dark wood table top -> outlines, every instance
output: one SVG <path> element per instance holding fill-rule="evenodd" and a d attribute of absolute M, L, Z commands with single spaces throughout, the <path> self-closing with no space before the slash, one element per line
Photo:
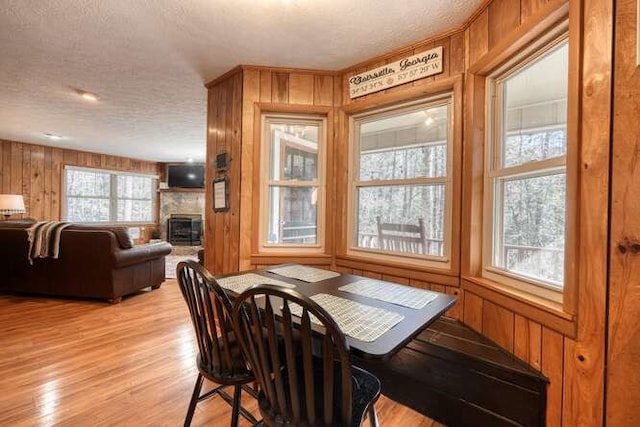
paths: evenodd
<path fill-rule="evenodd" d="M 321 293 L 333 295 L 369 306 L 380 308 L 403 315 L 404 319 L 373 342 L 367 342 L 345 335 L 352 351 L 360 357 L 383 358 L 391 356 L 403 347 L 424 329 L 437 319 L 456 302 L 456 298 L 448 294 L 438 293 L 437 297 L 421 309 L 414 309 L 355 294 L 348 292 L 340 291 L 338 287 L 366 278 L 359 276 L 347 274 L 342 274 L 337 277 L 313 283 L 303 281 L 278 275 L 264 269 L 236 273 L 235 274 L 215 277 L 226 277 L 248 273 L 254 273 L 296 285 L 295 290 L 309 297 Z M 288 264 L 272 266 L 268 269 L 284 266 Z"/>

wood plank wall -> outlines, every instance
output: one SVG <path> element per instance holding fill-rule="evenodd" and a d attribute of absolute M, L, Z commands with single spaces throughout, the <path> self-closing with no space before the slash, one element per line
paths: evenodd
<path fill-rule="evenodd" d="M 522 308 L 528 304 L 512 303 L 507 296 L 500 298 L 463 283 L 462 288 L 435 281 L 420 281 L 397 269 L 386 273 L 334 266 L 337 271 L 397 282 L 457 295 L 460 302 L 447 314 L 463 321 L 545 374 L 549 379 L 547 421 L 548 426 L 602 425 L 604 412 L 604 332 L 606 320 L 608 167 L 611 88 L 612 0 L 494 0 L 486 3 L 464 28 L 343 70 L 329 91 L 330 74 L 321 77 L 311 72 L 250 67 L 243 68 L 242 102 L 231 105 L 242 112 L 241 140 L 242 148 L 241 170 L 234 170 L 230 175 L 240 180 L 240 221 L 226 241 L 238 253 L 237 262 L 227 268 L 249 269 L 263 264 L 251 262 L 253 238 L 254 159 L 255 103 L 332 105 L 336 107 L 362 102 L 374 103 L 379 95 L 401 91 L 401 86 L 354 100 L 348 99 L 348 77 L 439 45 L 444 47 L 444 74 L 409 84 L 414 86 L 461 73 L 465 73 L 465 108 L 484 108 L 484 100 L 467 96 L 479 81 L 467 71 L 477 63 L 490 60 L 492 50 L 511 37 L 520 28 L 530 28 L 569 3 L 571 42 L 580 44 L 579 66 L 571 72 L 579 73 L 578 110 L 575 115 L 581 137 L 580 152 L 579 238 L 581 246 L 577 262 L 579 298 L 577 332 L 565 335 L 557 327 L 539 320 L 533 309 Z M 622 350 L 629 339 L 637 335 L 637 327 L 631 322 L 639 310 L 625 299 L 630 287 L 635 286 L 630 273 L 635 266 L 628 252 L 625 256 L 612 254 L 613 262 L 619 262 L 614 278 L 620 281 L 612 302 L 620 312 L 613 318 L 621 328 L 611 330 L 618 346 L 610 357 L 618 356 L 619 384 L 627 379 L 632 365 L 640 351 L 636 348 Z M 633 207 L 630 188 L 640 188 L 627 174 L 635 165 L 635 155 L 631 155 L 635 133 L 619 143 L 619 150 L 625 157 L 618 160 L 621 173 L 618 184 L 619 212 Z M 465 114 L 465 149 L 481 159 L 483 147 L 468 147 L 469 142 L 484 131 Z M 463 189 L 463 221 L 468 219 L 482 192 L 470 194 L 466 180 Z M 627 214 L 616 225 L 620 235 L 639 236 Z M 617 16 L 619 20 L 632 20 L 632 0 L 624 0 L 626 5 Z M 631 65 L 625 64 L 629 87 L 637 87 L 636 74 L 630 77 Z M 336 162 L 339 157 L 347 141 L 335 140 Z M 620 56 L 631 50 L 631 33 L 620 36 L 630 44 L 622 49 Z M 630 385 L 621 391 L 617 403 L 637 388 Z M 636 103 L 624 116 L 632 121 L 638 111 Z M 212 265 L 225 266 L 214 253 L 208 261 Z M 470 236 L 462 234 L 463 253 L 474 250 L 463 242 Z M 224 250 L 208 241 L 207 249 Z M 344 189 L 334 186 L 337 199 Z M 474 269 L 478 266 L 463 266 L 464 270 Z M 627 21 L 629 33 L 633 24 Z M 623 234 L 623 226 L 631 231 Z M 617 409 L 621 403 L 611 404 Z"/>
<path fill-rule="evenodd" d="M 240 189 L 243 164 L 241 156 L 242 86 L 242 69 L 237 69 L 225 78 L 208 87 L 207 146 L 205 226 L 205 265 L 212 273 L 221 274 L 238 271 L 239 259 L 238 247 L 240 236 Z M 213 208 L 213 179 L 222 177 L 226 175 L 228 179 L 229 211 L 214 213 Z M 227 172 L 217 172 L 215 168 L 216 155 L 225 151 L 229 156 L 229 163 Z"/>
<path fill-rule="evenodd" d="M 604 200 L 595 200 L 604 208 L 595 210 L 592 218 L 584 217 L 580 220 L 587 227 L 595 226 L 598 232 L 583 238 L 584 243 L 590 241 L 595 252 L 591 256 L 580 258 L 583 296 L 580 307 L 582 324 L 576 338 L 565 336 L 553 328 L 529 318 L 529 310 L 520 311 L 513 308 L 514 304 L 504 304 L 505 300 L 495 300 L 485 293 L 481 295 L 462 288 L 418 281 L 411 278 L 386 275 L 364 270 L 337 268 L 342 272 L 389 280 L 458 295 L 458 304 L 448 315 L 462 320 L 549 377 L 547 422 L 548 426 L 600 425 L 603 413 L 603 368 L 606 259 L 602 238 L 606 233 L 606 178 L 607 148 L 602 138 L 606 138 L 606 120 L 609 101 L 606 86 L 608 58 L 604 51 L 594 56 L 600 58 L 600 62 L 584 73 L 585 80 L 593 79 L 598 72 L 604 80 L 600 89 L 582 104 L 583 123 L 604 123 L 597 129 L 590 129 L 595 137 L 583 139 L 584 160 L 594 169 L 591 176 L 584 175 L 583 180 L 599 190 Z M 566 0 L 494 0 L 478 13 L 464 32 L 450 34 L 439 40 L 428 41 L 409 50 L 401 50 L 390 56 L 376 59 L 348 70 L 343 77 L 343 103 L 349 103 L 375 100 L 380 94 L 372 94 L 353 101 L 347 98 L 348 77 L 396 60 L 405 55 L 423 51 L 439 45 L 444 47 L 445 73 L 464 72 L 481 58 L 486 60 L 496 46 L 521 26 L 534 24 L 549 11 L 556 10 Z M 597 28 L 590 19 L 585 19 L 585 55 L 593 55 L 597 48 L 606 51 L 606 44 L 609 28 L 606 24 L 607 2 L 593 1 L 591 6 L 594 13 L 603 15 L 604 27 Z M 473 90 L 473 82 L 465 81 L 465 91 Z M 597 47 L 597 39 L 604 40 L 603 47 Z M 470 136 L 465 134 L 465 145 L 471 141 Z M 464 126 L 472 132 L 476 130 L 473 125 Z M 602 157 L 593 162 L 595 153 Z M 480 106 L 485 106 L 483 100 L 477 100 Z M 425 84 L 426 80 L 411 84 Z M 470 214 L 463 209 L 463 216 Z M 397 87 L 387 91 L 401 90 Z"/>
<path fill-rule="evenodd" d="M 24 196 L 27 214 L 11 216 L 14 218 L 26 217 L 38 220 L 61 220 L 62 169 L 66 165 L 155 174 L 159 174 L 160 168 L 158 163 L 128 158 L 25 143 L 13 141 L 0 140 L 0 183 L 2 187 L 2 193 L 20 194 Z M 148 240 L 147 235 L 142 238 Z"/>
<path fill-rule="evenodd" d="M 640 166 L 638 162 L 640 131 L 638 124 L 640 113 L 640 70 L 637 66 L 635 57 L 637 20 L 636 11 L 636 0 L 621 0 L 616 2 L 615 31 L 615 64 L 614 107 L 612 159 L 612 197 L 610 251 L 609 318 L 608 335 L 609 339 L 607 363 L 608 369 L 607 384 L 606 419 L 609 426 L 630 425 L 640 425 L 640 376 L 637 372 L 640 355 L 640 277 L 637 273 L 640 269 L 640 217 L 636 214 L 640 209 Z"/>
<path fill-rule="evenodd" d="M 254 177 L 257 166 L 254 162 L 254 148 L 259 136 L 255 135 L 255 124 L 258 119 L 255 104 L 259 103 L 263 108 L 282 106 L 289 106 L 295 111 L 297 105 L 299 113 L 305 113 L 305 107 L 317 106 L 334 108 L 340 99 L 339 86 L 333 83 L 336 79 L 332 73 L 257 67 L 245 67 L 243 82 L 242 154 L 241 227 L 239 253 L 241 270 L 261 267 L 266 264 L 279 263 L 276 257 L 271 257 L 267 260 L 253 263 L 251 257 L 255 247 L 256 237 L 254 229 L 254 215 L 256 211 L 254 193 L 259 190 L 255 187 Z M 334 124 L 328 121 L 327 135 L 329 146 L 333 142 Z M 328 177 L 327 188 L 332 188 L 332 177 L 328 169 Z M 327 163 L 331 165 L 332 155 L 328 153 Z M 325 265 L 329 266 L 331 262 L 329 258 Z M 288 258 L 282 256 L 282 261 Z"/>

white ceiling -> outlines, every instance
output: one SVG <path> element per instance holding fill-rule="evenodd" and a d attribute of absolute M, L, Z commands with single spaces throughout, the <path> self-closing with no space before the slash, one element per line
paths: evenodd
<path fill-rule="evenodd" d="M 101 0 L 0 0 L 0 139 L 42 144 L 157 161 L 180 162 L 190 157 L 197 161 L 205 160 L 206 92 L 204 84 L 239 64 L 338 70 L 410 43 L 442 32 L 461 24 L 483 0 Z M 76 94 L 77 89 L 96 93 L 101 98 L 95 103 L 86 102 Z M 44 133 L 63 135 L 63 140 L 51 141 L 44 137 Z"/>

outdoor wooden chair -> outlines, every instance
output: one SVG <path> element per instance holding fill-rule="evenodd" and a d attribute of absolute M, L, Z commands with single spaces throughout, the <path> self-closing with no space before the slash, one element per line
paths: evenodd
<path fill-rule="evenodd" d="M 178 280 L 182 294 L 188 306 L 195 332 L 199 351 L 197 358 L 198 375 L 189 406 L 184 425 L 189 426 L 193 417 L 197 403 L 218 394 L 228 403 L 232 405 L 232 414 L 231 427 L 238 425 L 238 415 L 240 414 L 253 424 L 258 423 L 252 414 L 240 405 L 241 393 L 243 389 L 255 397 L 257 393 L 245 385 L 255 381 L 252 373 L 249 369 L 244 357 L 233 326 L 232 317 L 232 303 L 225 292 L 206 269 L 194 260 L 178 263 Z M 201 396 L 200 393 L 205 378 L 220 385 Z M 234 386 L 234 394 L 232 399 L 223 389 L 227 386 Z"/>
<path fill-rule="evenodd" d="M 270 285 L 258 285 L 242 293 L 236 300 L 234 306 L 234 319 L 245 354 L 259 386 L 258 401 L 260 411 L 266 426 L 360 426 L 366 415 L 373 427 L 378 426 L 374 404 L 380 394 L 381 384 L 375 376 L 366 371 L 351 365 L 348 344 L 343 334 L 328 313 L 312 300 L 291 289 L 285 289 Z M 322 324 L 320 333 L 312 330 L 312 315 Z M 292 309 L 296 303 L 301 309 L 300 318 L 294 317 Z"/>
<path fill-rule="evenodd" d="M 422 254 L 426 253 L 426 244 L 425 237 L 424 220 L 420 218 L 417 225 L 413 224 L 381 223 L 381 217 L 376 217 L 378 236 L 379 249 L 395 252 Z"/>

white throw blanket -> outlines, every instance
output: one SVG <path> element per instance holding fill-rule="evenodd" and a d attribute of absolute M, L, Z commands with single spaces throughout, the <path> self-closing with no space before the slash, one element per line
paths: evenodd
<path fill-rule="evenodd" d="M 31 264 L 35 258 L 45 258 L 49 257 L 55 259 L 59 257 L 60 236 L 63 229 L 72 224 L 72 223 L 56 221 L 43 221 L 36 223 L 26 230 L 28 235 L 28 259 Z"/>

